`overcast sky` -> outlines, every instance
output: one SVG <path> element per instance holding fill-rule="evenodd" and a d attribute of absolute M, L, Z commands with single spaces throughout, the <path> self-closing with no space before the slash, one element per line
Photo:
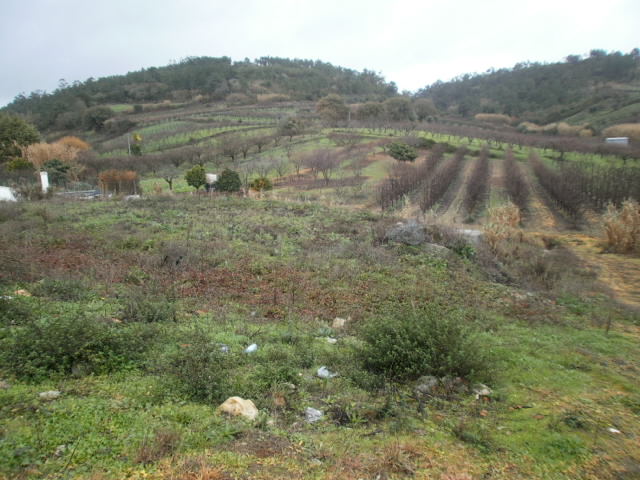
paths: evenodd
<path fill-rule="evenodd" d="M 627 52 L 640 44 L 640 0 L 545 0 L 525 1 L 503 0 L 273 0 L 4 0 L 0 0 L 0 106 L 10 102 L 18 93 L 55 89 L 61 77 L 69 81 L 119 74 L 149 66 L 161 66 L 188 56 L 228 56 L 235 60 L 265 56 L 318 59 L 358 70 L 368 69 L 381 73 L 387 80 L 396 82 L 400 90 L 416 90 L 439 79 L 446 80 L 461 74 L 511 66 L 522 61 L 560 61 L 569 54 L 583 54 L 594 48 Z"/>

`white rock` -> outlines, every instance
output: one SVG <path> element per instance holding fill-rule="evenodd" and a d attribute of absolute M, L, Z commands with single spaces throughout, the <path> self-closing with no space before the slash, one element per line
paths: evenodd
<path fill-rule="evenodd" d="M 337 329 L 341 329 L 345 327 L 348 320 L 348 319 L 343 318 L 339 317 L 337 317 L 333 319 L 332 328 Z"/>
<path fill-rule="evenodd" d="M 308 424 L 309 423 L 313 423 L 321 420 L 324 416 L 323 412 L 318 410 L 311 407 L 307 407 L 305 411 L 305 418 Z"/>
<path fill-rule="evenodd" d="M 244 353 L 248 354 L 256 352 L 258 349 L 258 345 L 254 343 L 250 345 L 244 350 Z"/>
<path fill-rule="evenodd" d="M 259 412 L 254 403 L 250 400 L 239 397 L 231 397 L 218 407 L 218 411 L 233 416 L 241 416 L 251 420 L 254 420 L 257 416 Z"/>
<path fill-rule="evenodd" d="M 326 379 L 332 378 L 337 376 L 337 373 L 334 373 L 328 370 L 329 369 L 325 366 L 321 366 L 317 371 L 317 376 L 321 378 Z"/>
<path fill-rule="evenodd" d="M 49 391 L 41 392 L 39 394 L 39 398 L 43 400 L 47 400 L 47 401 L 56 399 L 60 397 L 61 393 L 62 392 L 55 390 L 51 390 L 53 391 Z"/>
<path fill-rule="evenodd" d="M 491 396 L 492 392 L 492 390 L 487 386 L 483 384 L 476 384 L 473 388 L 473 392 L 477 400 L 481 397 L 487 397 Z"/>

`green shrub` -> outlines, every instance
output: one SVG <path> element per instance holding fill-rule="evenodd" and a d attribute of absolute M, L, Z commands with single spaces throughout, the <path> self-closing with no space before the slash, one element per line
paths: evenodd
<path fill-rule="evenodd" d="M 393 142 L 387 146 L 387 150 L 390 156 L 397 160 L 413 162 L 417 157 L 417 153 L 414 148 L 404 143 L 397 142 Z"/>
<path fill-rule="evenodd" d="M 415 379 L 423 375 L 448 376 L 460 377 L 468 379 L 484 379 L 488 373 L 488 362 L 485 354 L 476 341 L 476 337 L 468 326 L 463 312 L 459 310 L 445 310 L 432 304 L 416 309 L 403 307 L 389 314 L 375 318 L 367 323 L 362 330 L 362 337 L 365 343 L 358 353 L 366 371 L 382 376 L 387 380 L 406 380 Z"/>
<path fill-rule="evenodd" d="M 118 315 L 120 319 L 126 322 L 135 322 L 152 323 L 172 321 L 176 321 L 177 307 L 172 296 L 147 291 L 141 288 L 135 288 L 128 291 L 122 300 L 122 304 L 121 309 Z"/>
<path fill-rule="evenodd" d="M 54 374 L 68 374 L 105 373 L 116 370 L 140 360 L 148 342 L 149 331 L 120 325 L 103 320 L 85 317 L 81 312 L 67 312 L 54 315 L 44 315 L 21 326 L 10 328 L 0 342 L 0 365 L 20 378 L 38 380 Z"/>
<path fill-rule="evenodd" d="M 241 181 L 238 173 L 235 171 L 229 169 L 225 169 L 220 175 L 215 185 L 215 189 L 218 191 L 227 192 L 236 192 L 240 190 L 241 186 Z"/>
<path fill-rule="evenodd" d="M 434 140 L 423 137 L 419 137 L 416 142 L 416 147 L 422 149 L 430 149 L 438 143 Z"/>
<path fill-rule="evenodd" d="M 67 301 L 77 301 L 87 299 L 91 293 L 87 287 L 81 280 L 75 279 L 56 279 L 46 278 L 32 285 L 30 290 L 33 295 L 41 297 L 48 297 L 56 300 Z"/>
<path fill-rule="evenodd" d="M 206 174 L 203 166 L 199 165 L 196 165 L 185 173 L 185 180 L 189 186 L 191 186 L 197 190 L 202 186 L 206 185 Z"/>
<path fill-rule="evenodd" d="M 29 321 L 33 315 L 32 310 L 28 302 L 28 300 L 20 297 L 10 298 L 5 298 L 5 296 L 0 296 L 0 326 L 19 325 Z"/>
<path fill-rule="evenodd" d="M 218 403 L 225 400 L 230 394 L 230 380 L 229 369 L 235 355 L 223 352 L 219 344 L 211 339 L 204 331 L 196 331 L 181 340 L 182 342 L 174 346 L 168 354 L 164 354 L 156 366 L 162 375 L 168 375 L 179 392 L 193 399 L 214 403 Z"/>

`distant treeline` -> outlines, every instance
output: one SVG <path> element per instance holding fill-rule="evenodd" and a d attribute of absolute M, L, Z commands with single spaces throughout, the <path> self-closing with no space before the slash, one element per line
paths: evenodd
<path fill-rule="evenodd" d="M 204 100 L 222 100 L 233 94 L 240 94 L 255 98 L 260 95 L 282 95 L 293 100 L 316 100 L 330 93 L 338 93 L 354 101 L 381 100 L 398 93 L 394 82 L 388 83 L 375 72 L 366 70 L 360 72 L 319 61 L 268 57 L 234 62 L 228 57 L 189 57 L 177 63 L 162 67 L 153 67 L 129 73 L 97 79 L 90 78 L 83 82 L 77 81 L 70 85 L 62 80 L 58 89 L 51 93 L 36 91 L 28 95 L 18 95 L 4 110 L 25 115 L 42 131 L 55 126 L 61 128 L 74 128 L 81 124 L 84 111 L 93 106 L 112 103 L 126 103 L 131 104 L 169 100 L 177 101 Z"/>
<path fill-rule="evenodd" d="M 640 80 L 640 51 L 636 48 L 628 54 L 617 52 L 608 53 L 602 50 L 592 50 L 587 58 L 576 55 L 569 55 L 564 63 L 543 64 L 539 63 L 519 63 L 509 69 L 491 70 L 481 74 L 466 74 L 448 82 L 437 82 L 420 90 L 416 96 L 432 99 L 439 110 L 471 117 L 479 113 L 494 113 L 522 117 L 535 122 L 544 124 L 560 120 L 584 110 L 603 108 L 620 108 L 634 102 L 640 102 L 640 95 L 634 95 L 611 84 L 627 84 Z"/>

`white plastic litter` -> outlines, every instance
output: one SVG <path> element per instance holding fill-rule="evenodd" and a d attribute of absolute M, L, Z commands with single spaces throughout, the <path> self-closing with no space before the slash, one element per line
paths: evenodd
<path fill-rule="evenodd" d="M 250 345 L 244 350 L 244 353 L 248 354 L 256 352 L 258 349 L 258 345 L 254 343 Z"/>
<path fill-rule="evenodd" d="M 313 423 L 319 421 L 323 418 L 324 414 L 320 411 L 311 407 L 307 407 L 305 411 L 305 417 L 307 422 L 309 423 Z"/>
<path fill-rule="evenodd" d="M 337 339 L 336 338 L 328 337 L 326 339 L 329 344 L 335 344 L 337 343 Z"/>
<path fill-rule="evenodd" d="M 332 378 L 337 376 L 337 373 L 334 373 L 328 370 L 329 369 L 325 366 L 321 366 L 317 371 L 317 376 L 321 378 L 327 379 Z"/>
<path fill-rule="evenodd" d="M 612 427 L 610 427 L 607 429 L 610 433 L 619 434 L 621 433 L 621 431 Z"/>

